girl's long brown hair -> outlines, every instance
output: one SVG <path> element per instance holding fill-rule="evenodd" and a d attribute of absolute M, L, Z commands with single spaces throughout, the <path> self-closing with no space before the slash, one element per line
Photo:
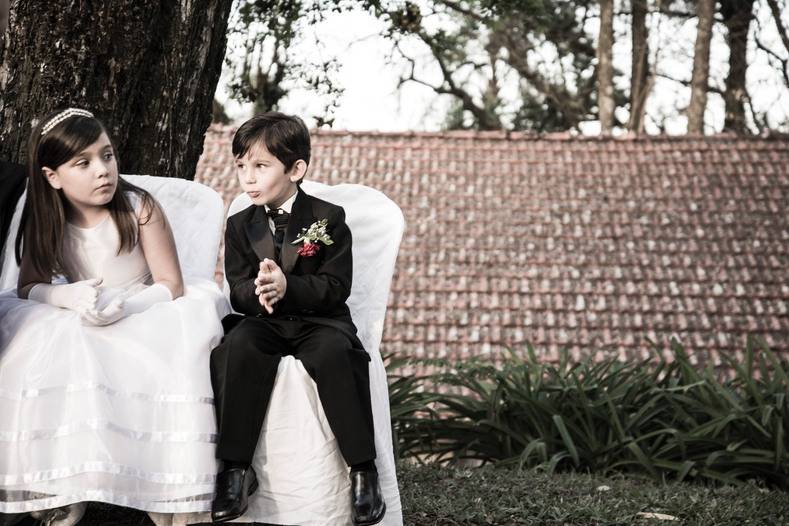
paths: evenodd
<path fill-rule="evenodd" d="M 72 116 L 57 124 L 42 137 L 41 133 L 42 127 L 62 111 L 58 110 L 44 117 L 33 130 L 28 145 L 28 176 L 27 195 L 16 240 L 16 253 L 17 263 L 21 263 L 22 251 L 29 253 L 30 259 L 40 273 L 54 276 L 64 273 L 63 243 L 66 225 L 66 199 L 62 191 L 54 189 L 47 180 L 43 172 L 43 167 L 55 170 L 95 142 L 107 131 L 98 119 L 84 116 Z M 118 254 L 131 251 L 137 242 L 139 224 L 133 209 L 126 195 L 128 191 L 135 192 L 141 197 L 143 214 L 139 223 L 143 224 L 149 219 L 156 202 L 149 193 L 119 177 L 116 190 L 110 202 L 106 205 L 119 231 L 120 243 Z"/>

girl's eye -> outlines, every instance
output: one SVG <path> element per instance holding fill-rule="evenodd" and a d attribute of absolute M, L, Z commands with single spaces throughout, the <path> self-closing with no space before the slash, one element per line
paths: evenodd
<path fill-rule="evenodd" d="M 268 165 L 264 163 L 261 163 L 257 164 L 257 167 L 260 168 L 264 168 L 268 166 Z"/>
<path fill-rule="evenodd" d="M 114 156 L 115 155 L 111 152 L 106 152 L 104 155 L 104 159 L 107 160 L 109 160 L 113 158 Z"/>
<path fill-rule="evenodd" d="M 86 159 L 82 159 L 78 161 L 77 161 L 75 165 L 78 166 L 83 167 L 88 165 L 89 164 Z"/>

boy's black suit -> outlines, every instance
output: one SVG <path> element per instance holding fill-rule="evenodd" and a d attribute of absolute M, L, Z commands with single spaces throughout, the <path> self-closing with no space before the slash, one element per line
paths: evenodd
<path fill-rule="evenodd" d="M 369 389 L 368 356 L 358 338 L 345 301 L 350 294 L 352 274 L 351 234 L 342 208 L 308 195 L 299 189 L 291 210 L 282 248 L 280 266 L 288 279 L 285 295 L 276 305 L 270 316 L 260 304 L 254 292 L 260 261 L 266 258 L 275 259 L 274 239 L 263 206 L 252 206 L 228 218 L 225 239 L 225 268 L 233 309 L 242 314 L 231 314 L 223 320 L 226 336 L 211 355 L 211 373 L 214 390 L 219 434 L 217 455 L 220 459 L 244 462 L 251 461 L 271 394 L 279 361 L 282 355 L 292 354 L 298 358 L 315 381 L 328 420 L 346 462 L 351 465 L 375 459 L 372 415 Z M 327 230 L 334 244 L 320 246 L 318 253 L 309 257 L 296 254 L 300 246 L 291 243 L 303 229 L 322 219 L 328 219 Z"/>

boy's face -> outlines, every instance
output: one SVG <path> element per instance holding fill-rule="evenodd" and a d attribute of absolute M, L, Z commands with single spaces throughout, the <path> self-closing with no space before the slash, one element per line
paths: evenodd
<path fill-rule="evenodd" d="M 239 183 L 243 191 L 247 193 L 255 205 L 267 205 L 271 208 L 277 208 L 296 192 L 297 183 L 303 175 L 303 171 L 299 169 L 301 161 L 297 161 L 290 171 L 286 171 L 283 163 L 268 151 L 264 144 L 256 143 L 243 156 L 236 158 L 236 169 Z"/>

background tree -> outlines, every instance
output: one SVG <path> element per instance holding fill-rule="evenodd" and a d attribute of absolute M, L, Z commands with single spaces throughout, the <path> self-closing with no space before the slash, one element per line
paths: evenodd
<path fill-rule="evenodd" d="M 710 99 L 716 111 L 726 105 L 727 130 L 738 129 L 740 133 L 769 129 L 763 107 L 758 112 L 745 86 L 744 58 L 747 47 L 755 41 L 760 54 L 765 52 L 789 87 L 789 57 L 756 31 L 728 29 L 738 18 L 727 15 L 724 4 L 731 4 L 733 12 L 749 12 L 743 5 L 770 7 L 784 45 L 789 47 L 789 36 L 780 18 L 786 0 L 720 0 L 721 14 L 706 17 L 700 27 L 707 52 L 692 52 L 696 33 L 689 29 L 697 19 L 697 0 L 421 0 L 239 0 L 231 39 L 239 42 L 227 59 L 234 69 L 231 91 L 235 100 L 255 102 L 255 111 L 278 108 L 293 87 L 305 88 L 327 103 L 324 114 L 316 116 L 318 124 L 329 122 L 342 88 L 332 82 L 337 56 L 318 63 L 308 57 L 320 42 L 308 42 L 315 34 L 310 26 L 324 20 L 328 12 L 366 8 L 386 24 L 386 36 L 392 42 L 391 64 L 403 70 L 398 86 L 412 83 L 426 86 L 450 104 L 443 118 L 445 128 L 504 129 L 547 131 L 582 130 L 584 122 L 600 120 L 602 130 L 626 128 L 636 132 L 668 132 L 670 123 L 676 131 L 682 114 L 692 119 L 692 129 L 704 131 L 704 109 Z M 629 39 L 632 44 L 630 78 L 616 69 L 606 73 L 609 25 L 600 21 L 613 19 L 612 52 Z M 724 34 L 733 52 L 723 61 L 720 52 L 710 59 L 708 37 Z M 630 108 L 627 122 L 618 121 L 615 109 Z M 668 78 L 675 93 L 673 98 L 665 93 Z M 787 129 L 787 118 L 777 121 L 777 129 Z M 695 88 L 691 105 L 685 102 L 693 84 Z M 694 59 L 698 66 L 695 82 L 691 71 Z"/>
<path fill-rule="evenodd" d="M 644 132 L 644 115 L 646 108 L 646 101 L 649 94 L 654 76 L 649 71 L 649 33 L 647 25 L 648 0 L 631 0 L 631 41 L 632 47 L 631 56 L 630 107 L 630 112 L 627 127 L 630 131 L 638 133 Z"/>
<path fill-rule="evenodd" d="M 704 134 L 704 118 L 707 102 L 710 51 L 710 47 L 715 10 L 715 0 L 698 0 L 696 11 L 698 19 L 694 52 L 693 69 L 691 81 L 691 95 L 690 102 L 687 112 L 688 119 L 687 132 L 695 134 Z"/>
<path fill-rule="evenodd" d="M 397 53 L 408 65 L 400 83 L 413 82 L 428 86 L 437 94 L 450 96 L 456 101 L 446 122 L 453 126 L 483 129 L 517 129 L 543 131 L 578 129 L 583 122 L 598 119 L 595 35 L 586 28 L 589 19 L 599 15 L 596 2 L 580 0 L 472 0 L 466 1 L 436 0 L 423 10 L 412 2 L 367 2 L 377 15 L 388 22 Z M 432 80 L 422 71 L 420 61 L 406 50 L 406 39 L 417 40 L 428 50 L 440 73 L 439 82 Z M 613 90 L 615 105 L 626 104 L 627 97 L 620 90 Z M 503 87 L 517 81 L 518 91 L 513 95 Z"/>
<path fill-rule="evenodd" d="M 753 14 L 754 0 L 720 0 L 721 13 L 726 30 L 726 41 L 729 48 L 729 71 L 726 77 L 723 96 L 725 107 L 725 116 L 723 130 L 743 134 L 750 133 L 746 119 L 745 107 L 748 96 L 746 84 L 747 56 L 748 36 Z"/>
<path fill-rule="evenodd" d="M 202 150 L 203 138 L 211 119 L 213 95 L 219 77 L 226 44 L 226 30 L 232 0 L 105 0 L 89 2 L 53 2 L 46 0 L 16 0 L 11 5 L 11 21 L 0 55 L 0 158 L 23 163 L 26 142 L 35 119 L 57 107 L 76 106 L 88 108 L 106 123 L 119 150 L 122 170 L 126 173 L 143 173 L 192 179 Z"/>
<path fill-rule="evenodd" d="M 786 11 L 787 5 L 779 5 L 779 0 L 767 0 L 768 5 L 774 22 L 785 51 L 789 53 L 789 32 L 782 19 L 781 14 Z M 769 58 L 777 58 L 783 75 L 785 86 L 789 88 L 789 59 L 782 58 L 776 53 L 762 44 L 757 35 L 757 45 L 768 54 Z"/>
<path fill-rule="evenodd" d="M 610 133 L 613 128 L 615 103 L 613 93 L 613 47 L 614 33 L 613 29 L 614 5 L 614 0 L 600 0 L 600 29 L 597 44 L 597 76 L 598 84 L 597 88 L 598 110 L 602 133 Z"/>
<path fill-rule="evenodd" d="M 323 98 L 327 102 L 320 114 L 311 116 L 320 124 L 331 124 L 336 103 L 343 90 L 332 78 L 339 64 L 336 57 L 330 57 L 325 60 L 295 58 L 293 49 L 310 35 L 309 27 L 325 19 L 327 13 L 338 12 L 360 5 L 357 1 L 313 0 L 237 0 L 234 4 L 230 22 L 230 49 L 226 59 L 226 65 L 232 73 L 227 86 L 231 98 L 242 103 L 253 103 L 252 113 L 279 109 L 280 102 L 290 90 L 298 87 L 307 88 Z M 312 42 L 316 49 L 321 46 L 320 42 Z"/>

